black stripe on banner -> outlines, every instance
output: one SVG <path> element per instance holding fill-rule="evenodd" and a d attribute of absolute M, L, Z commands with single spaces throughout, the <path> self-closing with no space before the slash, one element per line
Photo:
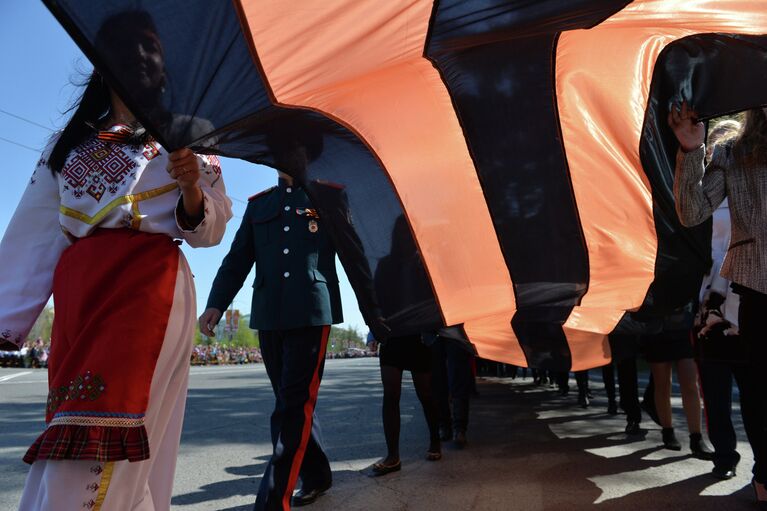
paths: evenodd
<path fill-rule="evenodd" d="M 196 151 L 237 158 L 277 168 L 281 166 L 275 159 L 275 148 L 288 141 L 298 141 L 307 148 L 311 160 L 305 176 L 293 176 L 304 182 L 321 216 L 333 220 L 330 233 L 368 324 L 383 316 L 387 319 L 395 336 L 436 329 L 444 325 L 440 310 L 398 197 L 380 161 L 356 132 L 319 112 L 278 106 L 262 76 L 250 36 L 243 32 L 236 7 L 229 2 L 188 1 L 181 10 L 176 1 L 160 0 L 145 4 L 146 11 L 126 11 L 123 1 L 45 0 L 47 6 L 115 88 L 134 113 L 167 149 L 189 146 Z M 142 62 L 133 51 L 140 43 L 154 49 L 161 66 L 140 72 L 153 62 Z M 108 19 L 108 31 L 100 30 Z"/>
<path fill-rule="evenodd" d="M 573 194 L 559 123 L 554 77 L 555 51 L 559 31 L 592 26 L 626 5 L 626 1 L 592 2 L 570 0 L 538 2 L 500 0 L 483 2 L 483 9 L 478 9 L 476 3 L 457 0 L 443 0 L 435 4 L 425 55 L 438 69 L 449 92 L 466 138 L 514 286 L 518 310 L 511 322 L 531 367 L 570 369 L 571 357 L 562 325 L 585 293 L 588 285 L 588 255 Z"/>
<path fill-rule="evenodd" d="M 673 193 L 674 172 L 678 143 L 667 123 L 667 116 L 671 104 L 687 100 L 704 120 L 767 104 L 767 36 L 751 36 L 720 34 L 698 34 L 675 41 L 663 50 L 655 64 L 640 146 L 640 154 L 643 167 L 651 185 L 653 201 L 653 211 L 658 242 L 655 276 L 640 311 L 631 315 L 634 320 L 648 320 L 662 318 L 675 309 L 697 299 L 703 276 L 709 271 L 711 263 L 711 220 L 693 228 L 686 228 L 681 225 L 676 214 Z M 637 330 L 637 325 L 627 318 L 617 327 L 616 332 Z"/>

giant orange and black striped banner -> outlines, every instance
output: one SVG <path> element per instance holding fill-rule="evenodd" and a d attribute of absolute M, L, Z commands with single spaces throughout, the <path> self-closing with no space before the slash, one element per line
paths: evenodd
<path fill-rule="evenodd" d="M 676 218 L 671 190 L 676 144 L 664 121 L 670 104 L 688 99 L 705 118 L 767 104 L 767 10 L 761 0 L 305 0 L 129 1 L 45 0 L 46 4 L 133 111 L 168 149 L 181 146 L 279 167 L 273 152 L 280 139 L 295 138 L 314 148 L 303 180 L 319 211 L 329 222 L 339 253 L 367 322 L 384 321 L 396 335 L 455 325 L 481 356 L 520 365 L 579 369 L 604 365 L 612 356 L 606 337 L 633 310 L 640 319 L 664 314 L 692 299 L 709 264 L 710 225 L 684 229 Z M 150 77 L 147 55 L 153 55 L 161 76 Z M 153 23 L 133 23 L 137 10 L 149 15 Z"/>

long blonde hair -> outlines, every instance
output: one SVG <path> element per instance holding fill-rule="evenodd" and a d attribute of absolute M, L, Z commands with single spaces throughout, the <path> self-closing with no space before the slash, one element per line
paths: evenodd
<path fill-rule="evenodd" d="M 761 107 L 745 111 L 745 120 L 740 131 L 735 139 L 733 144 L 734 154 L 746 164 L 753 165 L 760 164 L 767 165 L 767 116 Z"/>

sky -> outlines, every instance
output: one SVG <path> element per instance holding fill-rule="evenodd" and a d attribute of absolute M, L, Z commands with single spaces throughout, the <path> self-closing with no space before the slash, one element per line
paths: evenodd
<path fill-rule="evenodd" d="M 0 168 L 0 233 L 4 233 L 46 141 L 54 129 L 62 129 L 66 121 L 65 111 L 78 95 L 79 88 L 73 85 L 88 75 L 92 67 L 87 59 L 40 1 L 30 0 L 0 0 L 0 46 L 3 50 L 1 61 L 3 78 L 0 82 L 0 147 L 4 162 Z M 183 248 L 196 278 L 198 312 L 202 312 L 214 277 L 221 261 L 227 252 L 245 209 L 248 197 L 277 183 L 277 173 L 271 168 L 225 157 L 222 161 L 222 171 L 228 192 L 233 202 L 234 218 L 229 222 L 224 240 L 218 247 L 199 249 Z M 341 287 L 345 325 L 357 327 L 361 331 L 366 331 L 355 297 L 341 266 L 337 263 Z M 234 307 L 246 314 L 250 312 L 251 284 L 255 274 L 252 270 L 245 284 L 234 300 Z"/>

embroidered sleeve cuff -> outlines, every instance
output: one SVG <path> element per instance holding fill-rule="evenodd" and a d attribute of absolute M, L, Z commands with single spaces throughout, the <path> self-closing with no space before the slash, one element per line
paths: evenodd
<path fill-rule="evenodd" d="M 210 213 L 208 205 L 209 199 L 208 195 L 203 188 L 202 190 L 203 200 L 203 213 L 201 217 L 197 219 L 191 219 L 186 214 L 183 207 L 183 196 L 179 196 L 175 210 L 175 218 L 178 229 L 183 233 L 196 233 L 198 229 L 206 224 L 206 220 Z"/>

